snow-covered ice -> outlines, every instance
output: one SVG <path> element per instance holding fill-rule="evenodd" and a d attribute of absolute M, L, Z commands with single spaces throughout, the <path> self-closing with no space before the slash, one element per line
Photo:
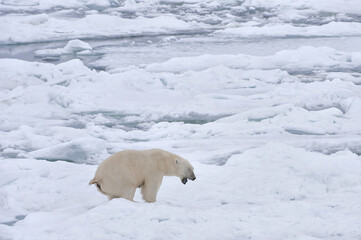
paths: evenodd
<path fill-rule="evenodd" d="M 56 1 L 34 0 L 2 0 L 0 7 L 0 239 L 219 239 L 361 239 L 361 68 L 361 3 L 355 0 L 310 1 L 304 0 L 241 1 L 189 0 L 146 1 L 70 0 Z M 134 203 L 119 198 L 111 201 L 87 184 L 93 176 L 98 164 L 111 154 L 126 149 L 143 149 L 162 148 L 188 159 L 194 165 L 197 180 L 184 185 L 175 177 L 165 177 L 155 204 L 144 203 L 138 191 Z"/>
<path fill-rule="evenodd" d="M 4 224 L 0 226 L 4 239 L 77 239 L 81 238 L 98 239 L 180 239 L 184 238 L 213 239 L 354 239 L 360 238 L 359 227 L 359 216 L 361 212 L 361 204 L 359 200 L 361 188 L 361 164 L 359 156 L 344 150 L 329 156 L 319 153 L 314 153 L 282 144 L 268 144 L 260 148 L 249 150 L 241 154 L 234 154 L 224 166 L 204 165 L 196 162 L 197 180 L 193 184 L 181 185 L 178 179 L 166 178 L 158 196 L 159 201 L 155 204 L 135 203 L 120 199 L 108 201 L 94 189 L 87 186 L 88 178 L 95 170 L 97 166 L 79 165 L 62 162 L 53 163 L 30 159 L 4 160 L 1 169 L 3 173 L 1 197 L 2 209 L 6 213 L 1 215 Z M 24 219 L 17 222 L 11 216 L 17 216 Z"/>
<path fill-rule="evenodd" d="M 48 49 L 46 49 L 35 51 L 35 56 L 40 57 L 57 57 L 63 55 L 69 54 L 84 55 L 89 55 L 93 54 L 92 48 L 89 44 L 78 39 L 74 40 L 70 40 L 64 48 Z"/>

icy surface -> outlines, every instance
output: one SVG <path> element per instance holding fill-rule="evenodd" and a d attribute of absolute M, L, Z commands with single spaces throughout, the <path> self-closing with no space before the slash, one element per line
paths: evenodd
<path fill-rule="evenodd" d="M 3 187 L 1 194 L 2 210 L 1 221 L 9 224 L 0 224 L 0 229 L 6 239 L 24 239 L 24 233 L 27 239 L 45 239 L 51 237 L 58 239 L 77 239 L 81 238 L 98 239 L 145 239 L 181 239 L 185 238 L 214 239 L 354 239 L 360 238 L 359 225 L 361 204 L 359 200 L 361 188 L 361 162 L 358 156 L 346 151 L 328 156 L 318 153 L 313 153 L 281 144 L 268 144 L 260 148 L 233 155 L 225 166 L 204 165 L 195 162 L 198 180 L 191 184 L 183 186 L 178 179 L 166 178 L 158 196 L 159 201 L 153 204 L 135 203 L 120 199 L 116 199 L 109 202 L 92 188 L 87 186 L 88 178 L 95 170 L 97 166 L 77 165 L 62 162 L 52 163 L 31 159 L 4 160 L 1 166 Z M 25 216 L 25 218 L 13 224 L 12 216 Z M 14 191 L 15 185 L 19 190 Z M 193 153 L 189 157 L 198 155 Z"/>
<path fill-rule="evenodd" d="M 283 0 L 261 1 L 156 0 L 152 1 L 69 0 L 57 1 L 35 0 L 2 0 L 0 7 L 0 239 L 252 239 L 361 239 L 361 202 L 361 1 Z M 120 199 L 109 201 L 88 184 L 98 164 L 111 154 L 126 149 L 143 149 L 162 148 L 187 158 L 194 165 L 197 180 L 184 186 L 176 177 L 165 177 L 155 204 L 146 204 L 136 192 L 135 203 Z"/>

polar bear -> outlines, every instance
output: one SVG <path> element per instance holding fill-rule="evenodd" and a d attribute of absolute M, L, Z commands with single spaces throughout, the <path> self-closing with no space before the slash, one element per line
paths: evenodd
<path fill-rule="evenodd" d="M 172 153 L 159 149 L 151 149 L 149 150 L 126 150 L 113 154 L 101 163 L 96 171 L 95 176 L 88 184 L 95 184 L 100 192 L 108 196 L 109 200 L 116 198 L 124 198 L 132 201 L 137 187 L 140 187 L 143 198 L 146 202 L 156 202 L 156 197 L 164 176 L 176 176 L 180 178 L 183 184 L 187 184 L 187 179 L 194 181 L 196 178 L 193 166 L 185 159 Z"/>

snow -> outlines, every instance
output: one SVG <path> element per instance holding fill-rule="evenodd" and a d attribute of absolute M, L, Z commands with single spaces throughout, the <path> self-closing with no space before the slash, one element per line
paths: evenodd
<path fill-rule="evenodd" d="M 30 159 L 4 160 L 1 171 L 6 173 L 2 178 L 2 211 L 14 205 L 17 209 L 11 208 L 11 214 L 27 217 L 11 226 L 4 224 L 0 226 L 1 231 L 12 239 L 23 239 L 25 232 L 27 240 L 52 237 L 58 239 L 77 239 L 85 237 L 92 239 L 104 239 L 153 238 L 158 239 L 179 238 L 204 238 L 206 233 L 212 239 L 223 238 L 227 239 L 256 238 L 278 239 L 282 238 L 295 239 L 331 239 L 344 238 L 351 239 L 359 237 L 359 227 L 358 223 L 361 206 L 359 201 L 361 186 L 361 164 L 360 157 L 345 150 L 328 156 L 320 153 L 314 153 L 282 144 L 273 143 L 238 154 L 233 155 L 224 166 L 203 165 L 195 163 L 198 175 L 194 183 L 182 186 L 178 179 L 166 178 L 158 196 L 159 201 L 153 204 L 135 203 L 120 199 L 108 201 L 93 188 L 87 186 L 88 178 L 95 170 L 96 166 L 74 164 L 62 162 L 54 163 Z M 2 214 L 2 221 L 12 221 Z M 18 193 L 13 190 L 14 183 L 18 187 Z"/>
<path fill-rule="evenodd" d="M 350 69 L 357 68 L 361 65 L 357 59 L 361 56 L 361 52 L 348 53 L 337 51 L 334 49 L 327 47 L 321 47 L 317 48 L 310 46 L 303 46 L 295 50 L 286 50 L 280 51 L 273 55 L 269 56 L 250 56 L 242 54 L 236 55 L 203 55 L 192 57 L 173 58 L 163 63 L 158 63 L 150 64 L 145 68 L 150 71 L 157 71 L 161 72 L 166 71 L 172 71 L 177 72 L 189 70 L 199 71 L 222 64 L 229 68 L 256 69 L 275 69 L 275 68 L 283 70 L 300 70 L 309 68 L 316 69 L 328 69 L 336 66 L 341 68 Z M 313 58 L 308 57 L 312 54 Z"/>
<path fill-rule="evenodd" d="M 136 19 L 126 19 L 115 16 L 99 14 L 88 15 L 83 18 L 73 18 L 72 20 L 60 18 L 50 17 L 45 14 L 41 14 L 37 16 L 22 16 L 14 15 L 6 16 L 0 16 L 1 25 L 0 30 L 3 34 L 0 37 L 0 44 L 32 43 L 33 42 L 45 42 L 57 40 L 68 40 L 78 38 L 103 38 L 107 37 L 113 38 L 143 36 L 159 34 L 180 33 L 189 31 L 195 29 L 195 31 L 203 30 L 202 24 L 193 23 L 191 22 L 187 23 L 172 16 L 162 16 L 151 18 L 140 17 Z M 22 32 L 17 30 L 22 28 Z"/>
<path fill-rule="evenodd" d="M 331 22 L 324 25 L 318 26 L 311 26 L 299 27 L 291 26 L 287 24 L 277 25 L 267 25 L 260 27 L 249 27 L 245 26 L 228 28 L 224 30 L 219 30 L 214 33 L 223 35 L 228 34 L 236 35 L 240 37 L 299 37 L 299 36 L 306 37 L 323 37 L 357 35 L 361 35 L 361 24 L 359 23 Z"/>
<path fill-rule="evenodd" d="M 361 91 L 360 2 L 355 0 L 342 1 L 300 0 L 244 1 L 188 0 L 146 1 L 70 0 L 56 1 L 34 0 L 2 0 L 0 6 L 0 240 L 44 239 L 360 239 L 361 203 Z M 155 204 L 144 203 L 138 190 L 133 203 L 123 199 L 109 200 L 88 184 L 100 163 L 111 154 L 126 149 L 144 149 L 159 148 L 173 152 L 189 160 L 194 166 L 197 180 L 183 185 L 177 177 L 165 177 Z"/>

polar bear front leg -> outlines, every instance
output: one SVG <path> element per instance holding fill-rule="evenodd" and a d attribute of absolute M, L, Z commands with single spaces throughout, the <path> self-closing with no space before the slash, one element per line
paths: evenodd
<path fill-rule="evenodd" d="M 136 191 L 136 188 L 135 187 L 131 187 L 127 189 L 126 189 L 123 194 L 122 197 L 128 200 L 133 201 L 134 196 Z"/>
<path fill-rule="evenodd" d="M 155 177 L 151 179 L 145 180 L 145 182 L 143 186 L 141 188 L 141 192 L 143 196 L 143 199 L 147 202 L 155 202 L 158 191 L 162 182 L 163 176 L 159 177 Z"/>

